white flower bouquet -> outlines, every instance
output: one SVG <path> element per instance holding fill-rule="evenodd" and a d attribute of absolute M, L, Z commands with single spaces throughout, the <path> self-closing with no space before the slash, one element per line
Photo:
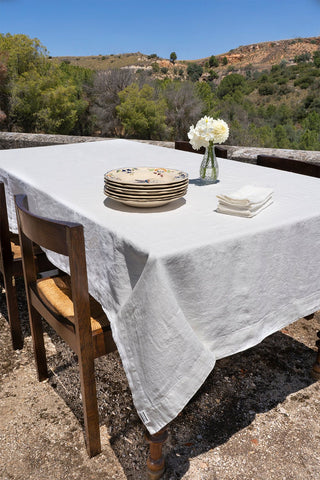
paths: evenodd
<path fill-rule="evenodd" d="M 202 147 L 208 147 L 210 143 L 215 144 L 220 144 L 224 142 L 228 139 L 229 135 L 229 128 L 227 124 L 224 120 L 220 119 L 214 119 L 211 117 L 205 116 L 197 122 L 195 128 L 192 124 L 188 133 L 188 137 L 193 148 L 198 150 Z"/>
<path fill-rule="evenodd" d="M 205 183 L 216 183 L 218 180 L 219 169 L 215 153 L 214 144 L 220 144 L 227 140 L 229 136 L 229 128 L 226 122 L 221 119 L 215 119 L 205 116 L 197 122 L 195 128 L 192 124 L 188 133 L 188 137 L 192 146 L 195 150 L 199 150 L 201 147 L 205 147 L 205 153 L 200 168 L 200 178 Z"/>

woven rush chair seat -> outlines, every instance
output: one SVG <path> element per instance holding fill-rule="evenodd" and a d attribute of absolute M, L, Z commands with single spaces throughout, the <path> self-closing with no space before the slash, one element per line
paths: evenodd
<path fill-rule="evenodd" d="M 22 257 L 21 252 L 21 248 L 19 242 L 19 238 L 18 234 L 11 234 L 10 236 L 10 240 L 11 250 L 13 255 L 13 259 L 21 259 Z"/>
<path fill-rule="evenodd" d="M 33 214 L 28 210 L 27 196 L 18 194 L 15 199 L 24 274 L 35 359 L 39 382 L 49 377 L 48 373 L 43 333 L 42 321 L 46 321 L 77 355 L 80 373 L 80 382 L 84 416 L 85 436 L 87 451 L 90 457 L 94 456 L 101 452 L 99 418 L 94 370 L 94 359 L 117 349 L 113 340 L 109 322 L 100 304 L 89 294 L 88 289 L 85 248 L 83 226 L 75 223 L 51 220 Z M 53 274 L 45 278 L 38 278 L 33 250 L 34 244 L 69 258 L 69 265 L 70 275 L 61 272 L 58 276 Z"/>
<path fill-rule="evenodd" d="M 10 231 L 10 240 L 11 250 L 13 255 L 13 259 L 16 260 L 20 260 L 22 263 L 22 257 L 20 244 L 19 235 L 17 234 L 12 234 Z M 39 246 L 35 245 L 34 248 L 34 254 L 37 256 L 41 255 L 45 255 L 44 253 Z M 47 268 L 52 268 L 54 269 L 55 267 L 49 263 L 49 261 L 48 260 Z"/>
<path fill-rule="evenodd" d="M 31 288 L 36 291 L 39 297 L 51 312 L 58 317 L 63 317 L 65 318 L 74 325 L 75 324 L 74 313 L 74 305 L 72 299 L 71 281 L 70 276 L 66 275 L 61 276 L 39 279 Z M 90 310 L 90 317 L 92 333 L 110 330 L 110 323 L 100 304 L 89 294 Z"/>

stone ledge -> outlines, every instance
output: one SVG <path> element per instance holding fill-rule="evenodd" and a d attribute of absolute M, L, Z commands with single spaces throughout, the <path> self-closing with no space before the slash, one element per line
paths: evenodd
<path fill-rule="evenodd" d="M 287 149 L 264 148 L 252 147 L 230 146 L 225 146 L 228 150 L 228 158 L 234 160 L 241 161 L 249 163 L 256 163 L 256 159 L 258 155 L 266 155 L 275 156 L 308 162 L 320 165 L 320 151 L 293 150 Z"/>
<path fill-rule="evenodd" d="M 110 137 L 71 136 L 65 135 L 34 134 L 9 132 L 0 132 L 0 150 L 5 149 L 24 148 L 53 145 L 96 141 L 111 140 Z M 256 164 L 256 159 L 257 155 L 262 154 L 271 155 L 305 161 L 311 163 L 320 164 L 320 151 L 314 151 L 296 150 L 284 149 L 262 148 L 223 145 L 228 151 L 228 158 L 233 160 Z M 174 148 L 174 142 L 146 140 L 136 140 L 142 142 L 157 145 L 169 148 Z"/>
<path fill-rule="evenodd" d="M 106 138 L 96 137 L 76 136 L 60 135 L 38 134 L 21 133 L 11 132 L 0 132 L 0 149 L 8 149 L 23 148 L 54 145 L 96 141 L 102 140 L 106 140 Z"/>

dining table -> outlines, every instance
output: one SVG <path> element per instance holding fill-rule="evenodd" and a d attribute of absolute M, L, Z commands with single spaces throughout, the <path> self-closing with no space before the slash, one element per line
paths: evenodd
<path fill-rule="evenodd" d="M 218 158 L 219 182 L 207 185 L 199 180 L 200 155 L 132 140 L 111 139 L 106 141 L 5 150 L 0 151 L 0 179 L 5 184 L 10 230 L 17 233 L 14 194 L 27 193 L 30 210 L 39 215 L 54 219 L 81 223 L 84 227 L 89 293 L 101 303 L 110 321 L 112 332 L 128 381 L 136 410 L 150 437 L 160 444 L 164 439 L 165 428 L 181 411 L 205 381 L 218 359 L 232 355 L 258 344 L 266 337 L 291 323 L 320 309 L 320 179 L 226 159 Z M 108 197 L 104 192 L 104 174 L 114 169 L 126 169 L 135 167 L 148 167 L 179 170 L 188 173 L 189 185 L 184 196 L 164 205 L 155 207 L 131 206 Z M 272 189 L 272 203 L 252 219 L 218 212 L 218 195 L 227 195 L 247 185 Z M 49 259 L 60 269 L 67 272 L 69 267 L 65 257 L 47 251 Z"/>

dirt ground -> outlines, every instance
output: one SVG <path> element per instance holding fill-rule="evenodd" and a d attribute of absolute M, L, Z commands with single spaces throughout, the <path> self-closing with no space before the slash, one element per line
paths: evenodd
<path fill-rule="evenodd" d="M 167 464 L 164 480 L 320 480 L 320 383 L 311 378 L 310 371 L 315 358 L 316 331 L 320 329 L 320 312 L 312 320 L 301 319 L 285 329 L 272 335 L 259 345 L 247 351 L 219 361 L 205 383 L 179 416 L 170 424 L 170 434 L 165 448 Z M 99 408 L 101 421 L 102 453 L 93 459 L 89 459 L 84 446 L 81 401 L 76 358 L 64 343 L 49 329 L 46 334 L 50 379 L 41 383 L 37 382 L 33 359 L 32 346 L 22 283 L 18 281 L 19 305 L 25 339 L 24 350 L 14 352 L 11 347 L 4 294 L 0 296 L 0 480 L 105 480 L 146 479 L 145 466 L 147 451 L 143 427 L 134 409 L 129 388 L 118 354 L 114 353 L 96 361 L 96 372 Z"/>

